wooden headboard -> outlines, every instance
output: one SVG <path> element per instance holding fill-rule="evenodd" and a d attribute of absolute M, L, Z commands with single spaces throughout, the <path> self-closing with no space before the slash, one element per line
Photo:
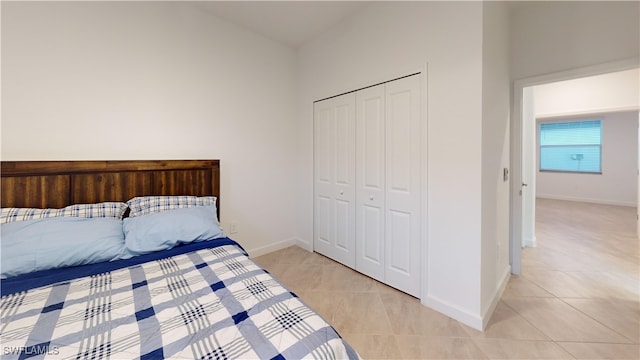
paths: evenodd
<path fill-rule="evenodd" d="M 219 160 L 128 160 L 126 161 L 4 161 L 0 163 L 0 207 L 11 207 L 58 208 L 73 204 L 102 202 L 107 201 L 126 201 L 135 196 L 158 195 L 179 195 L 214 196 L 218 197 L 218 218 L 220 214 L 220 175 Z"/>

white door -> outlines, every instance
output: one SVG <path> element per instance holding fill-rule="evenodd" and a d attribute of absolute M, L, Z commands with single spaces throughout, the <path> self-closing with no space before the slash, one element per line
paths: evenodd
<path fill-rule="evenodd" d="M 523 98 L 522 109 L 522 141 L 521 178 L 522 176 L 521 189 L 519 195 L 522 199 L 522 247 L 536 247 L 535 223 L 536 193 L 536 176 L 538 169 L 538 154 L 537 135 L 538 129 L 535 114 L 535 96 L 534 87 L 525 87 L 522 93 Z"/>
<path fill-rule="evenodd" d="M 351 93 L 314 103 L 314 165 L 314 250 L 352 268 L 355 264 L 355 94 Z"/>
<path fill-rule="evenodd" d="M 390 82 L 385 85 L 385 170 L 386 174 L 385 185 L 386 202 L 385 227 L 385 283 L 417 297 L 420 297 L 420 201 L 421 197 L 420 182 L 421 127 L 420 104 L 420 74 Z"/>
<path fill-rule="evenodd" d="M 357 110 L 356 133 L 356 179 L 357 183 L 356 190 L 356 270 L 384 283 L 385 261 L 384 251 L 385 218 L 385 85 L 378 85 L 357 92 L 356 97 Z"/>

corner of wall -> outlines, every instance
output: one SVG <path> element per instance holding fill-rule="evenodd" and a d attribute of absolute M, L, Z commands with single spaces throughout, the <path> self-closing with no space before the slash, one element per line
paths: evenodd
<path fill-rule="evenodd" d="M 296 245 L 310 252 L 312 252 L 314 251 L 312 242 L 306 240 L 300 239 L 302 238 L 297 238 L 296 241 L 295 245 Z"/>
<path fill-rule="evenodd" d="M 483 327 L 485 324 L 484 318 L 479 314 L 475 314 L 470 312 L 442 299 L 428 295 L 421 299 L 421 303 L 426 306 L 458 321 L 479 331 L 483 331 Z"/>
<path fill-rule="evenodd" d="M 490 321 L 493 314 L 507 286 L 511 276 L 511 267 L 507 266 L 501 277 L 501 279 L 496 288 L 491 301 L 489 305 L 483 312 L 481 319 L 481 328 L 483 332 Z"/>

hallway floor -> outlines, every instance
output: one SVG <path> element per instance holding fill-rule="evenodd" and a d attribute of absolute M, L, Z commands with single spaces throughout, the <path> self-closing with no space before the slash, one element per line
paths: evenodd
<path fill-rule="evenodd" d="M 523 249 L 523 275 L 512 277 L 484 333 L 479 332 L 422 305 L 414 298 L 369 278 L 322 256 L 294 246 L 256 258 L 257 262 L 277 277 L 336 328 L 363 358 L 416 359 L 424 358 L 461 359 L 640 359 L 640 308 L 639 243 L 636 234 L 636 208 L 538 199 L 536 229 L 537 247 Z"/>

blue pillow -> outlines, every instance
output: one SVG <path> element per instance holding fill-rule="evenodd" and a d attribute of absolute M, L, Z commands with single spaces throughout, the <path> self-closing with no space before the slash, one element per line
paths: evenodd
<path fill-rule="evenodd" d="M 71 266 L 81 265 L 132 257 L 126 250 L 121 220 L 108 218 L 91 218 L 57 217 L 30 220 L 1 224 L 0 259 L 1 274 L 3 278 L 36 271 Z"/>
<path fill-rule="evenodd" d="M 172 248 L 180 243 L 188 243 L 197 241 L 208 240 L 225 237 L 219 226 L 215 206 L 198 206 L 195 207 L 176 209 L 139 216 L 124 219 L 123 227 L 125 235 L 125 241 L 127 249 L 134 254 L 138 255 Z"/>

